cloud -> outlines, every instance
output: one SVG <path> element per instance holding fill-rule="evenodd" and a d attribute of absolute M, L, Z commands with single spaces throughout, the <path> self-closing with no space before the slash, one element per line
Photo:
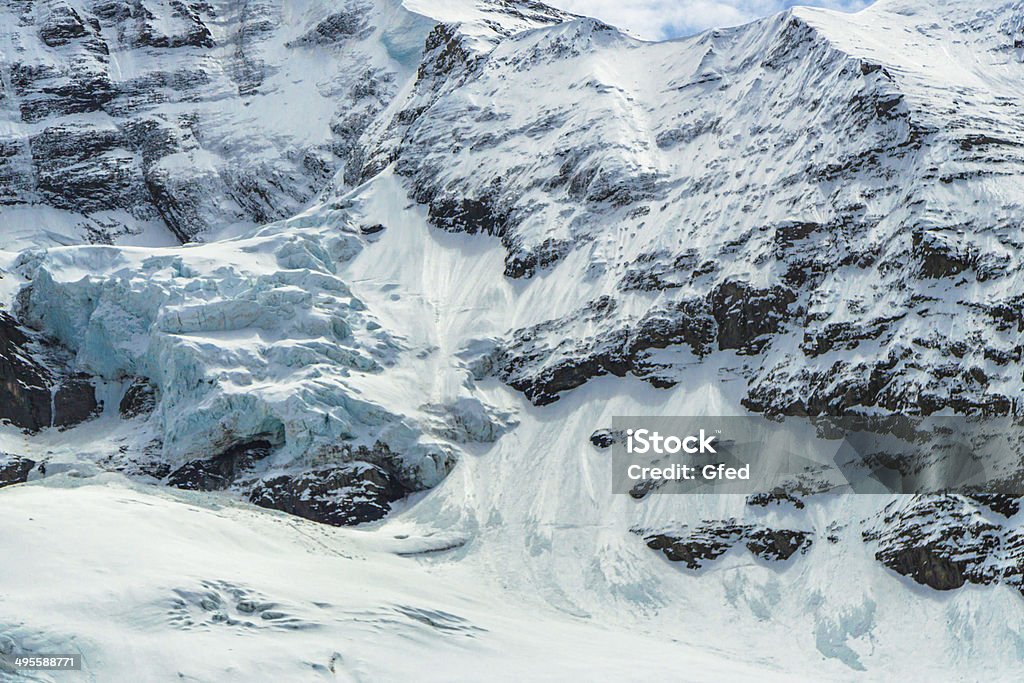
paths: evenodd
<path fill-rule="evenodd" d="M 797 4 L 825 7 L 845 11 L 856 11 L 870 4 L 871 0 L 546 0 L 549 4 L 580 14 L 595 17 L 645 39 L 656 40 L 693 34 L 709 28 L 736 25 L 778 12 Z"/>

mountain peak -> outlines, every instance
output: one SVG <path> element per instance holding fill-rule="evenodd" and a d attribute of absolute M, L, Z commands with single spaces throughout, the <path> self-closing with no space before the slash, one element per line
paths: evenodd
<path fill-rule="evenodd" d="M 462 32 L 479 37 L 494 36 L 504 37 L 525 31 L 577 19 L 577 15 L 531 0 L 403 0 L 403 6 L 409 10 L 421 14 L 441 23 L 461 25 Z"/>

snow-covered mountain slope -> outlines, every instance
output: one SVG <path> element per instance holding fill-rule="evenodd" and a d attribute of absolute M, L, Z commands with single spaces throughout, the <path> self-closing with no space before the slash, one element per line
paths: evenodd
<path fill-rule="evenodd" d="M 67 480 L 56 486 L 24 486 L 6 493 L 0 512 L 6 560 L 0 569 L 5 595 L 5 615 L 0 621 L 0 651 L 80 651 L 87 681 L 112 681 L 180 679 L 198 681 L 470 681 L 484 676 L 493 681 L 556 681 L 569 677 L 637 680 L 679 670 L 672 680 L 699 681 L 710 675 L 726 680 L 815 680 L 812 674 L 794 677 L 786 673 L 781 657 L 789 647 L 781 640 L 776 655 L 758 662 L 732 661 L 722 653 L 744 649 L 738 641 L 710 652 L 692 638 L 669 642 L 662 633 L 599 623 L 559 611 L 537 600 L 508 600 L 490 580 L 463 567 L 416 556 L 414 545 L 393 538 L 342 530 L 190 496 L 158 494 L 113 480 L 88 484 Z M 62 547 L 65 560 L 42 569 L 39 548 L 42 539 Z M 41 673 L 14 678 L 0 666 L 0 680 L 39 681 L 62 680 L 66 675 Z M 56 600 L 52 585 L 66 586 Z"/>
<path fill-rule="evenodd" d="M 57 122 L 93 141 L 92 120 L 127 130 L 136 118 L 197 120 L 196 146 L 153 157 L 169 182 L 137 204 L 197 246 L 126 246 L 152 236 L 121 207 L 104 245 L 50 246 L 96 238 L 71 225 L 100 210 L 19 195 L 4 207 L 0 291 L 11 316 L 0 317 L 0 373 L 16 403 L 0 433 L 0 484 L 30 482 L 0 491 L 13 533 L 0 544 L 25 570 L 4 585 L 25 586 L 38 572 L 27 511 L 68 535 L 68 506 L 88 511 L 95 548 L 80 547 L 83 565 L 121 573 L 127 562 L 119 527 L 142 539 L 171 539 L 135 570 L 137 592 L 120 596 L 114 626 L 81 616 L 93 584 L 60 604 L 73 628 L 40 623 L 32 591 L 9 608 L 0 642 L 60 644 L 89 653 L 92 676 L 117 679 L 123 633 L 145 633 L 156 652 L 189 619 L 212 645 L 251 593 L 316 626 L 287 633 L 247 627 L 243 653 L 215 653 L 187 671 L 166 656 L 142 669 L 209 680 L 261 671 L 327 677 L 336 651 L 335 676 L 391 681 L 412 671 L 373 648 L 351 657 L 333 642 L 415 642 L 438 679 L 470 680 L 501 662 L 515 679 L 749 678 L 751 669 L 819 680 L 949 677 L 1014 680 L 1024 642 L 1018 628 L 1024 556 L 1019 501 L 1011 497 L 798 495 L 633 497 L 612 494 L 610 457 L 594 434 L 622 415 L 842 414 L 856 412 L 1017 414 L 1021 387 L 1019 98 L 1024 12 L 1020 3 L 882 2 L 856 16 L 798 9 L 743 27 L 655 45 L 530 2 L 282 4 L 257 41 L 230 47 L 248 3 L 188 4 L 133 3 L 125 15 L 84 3 L 73 10 L 145 72 L 175 62 L 209 71 L 210 87 L 140 88 L 154 100 L 123 116 L 106 104 L 85 114 L 47 84 L 32 96 L 61 103 L 43 119 L 7 128 L 18 141 Z M 35 40 L 60 10 L 14 3 L 18 40 Z M 357 531 L 324 529 L 242 506 L 238 499 L 336 525 L 373 521 Z M 315 603 L 351 604 L 351 582 L 364 587 L 362 621 Z M 71 41 L 28 53 L 70 61 Z M 183 494 L 138 487 L 140 481 L 208 492 Z M 80 172 L 98 174 L 103 155 L 87 152 Z M 300 162 L 311 151 L 327 159 L 315 174 Z M 74 410 L 63 414 L 55 402 L 66 382 Z M 251 67 L 262 76 L 245 89 L 235 81 Z M 430 606 L 393 596 L 423 589 Z M 357 563 L 319 557 L 321 551 L 365 558 Z M 274 555 L 274 567 L 253 570 L 262 551 Z M 135 501 L 148 513 L 125 528 Z M 103 198 L 119 186 L 103 176 Z M 129 603 L 149 617 L 124 617 Z"/>
<path fill-rule="evenodd" d="M 891 410 L 1009 410 L 1019 385 L 1019 294 L 1013 280 L 1021 265 L 1015 217 L 1019 209 L 1018 93 L 1022 70 L 1017 33 L 1021 12 L 1017 4 L 979 10 L 948 4 L 883 4 L 851 17 L 801 9 L 747 26 L 674 42 L 643 45 L 588 19 L 515 36 L 482 59 L 465 59 L 440 89 L 431 82 L 409 100 L 399 141 L 386 137 L 383 148 L 439 228 L 499 235 L 507 249 L 506 276 L 556 278 L 589 313 L 558 312 L 540 328 L 521 328 L 509 346 L 499 374 L 542 404 L 596 374 L 636 374 L 658 384 L 672 383 L 673 372 L 650 353 L 669 344 L 688 345 L 697 357 L 718 349 L 762 356 L 749 367 L 751 408 L 791 414 L 839 413 L 867 405 Z M 584 327 L 599 321 L 604 333 L 593 335 Z M 515 92 L 537 93 L 525 106 Z M 959 371 L 939 370 L 953 357 Z"/>
<path fill-rule="evenodd" d="M 464 13 L 450 3 L 410 3 L 411 11 L 395 0 L 241 2 L 236 0 L 205 2 L 48 0 L 44 2 L 4 2 L 0 7 L 0 166 L 2 219 L 7 247 L 130 240 L 145 243 L 193 240 L 213 227 L 253 226 L 296 214 L 350 161 L 359 135 L 402 88 L 416 68 L 424 40 L 435 22 L 415 10 L 438 11 L 447 20 L 473 16 L 479 42 L 561 18 L 555 10 L 506 8 L 502 3 L 467 3 Z"/>

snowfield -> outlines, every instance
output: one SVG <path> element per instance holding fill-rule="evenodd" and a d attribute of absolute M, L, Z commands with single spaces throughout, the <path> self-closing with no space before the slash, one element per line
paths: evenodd
<path fill-rule="evenodd" d="M 613 495 L 611 454 L 597 437 L 619 416 L 1020 414 L 1024 322 L 1020 108 L 1024 69 L 1024 4 L 885 0 L 856 15 L 798 8 L 745 26 L 654 44 L 535 2 L 387 0 L 127 4 L 56 0 L 0 6 L 0 391 L 0 655 L 81 653 L 84 680 L 287 681 L 1018 680 L 1024 652 L 1024 517 L 1018 497 L 840 495 L 794 489 L 762 496 Z M 73 681 L 71 674 L 15 673 L 0 666 L 0 680 Z"/>
<path fill-rule="evenodd" d="M 453 551 L 430 552 L 455 542 L 449 529 L 428 537 L 421 523 L 401 515 L 382 529 L 336 529 L 209 496 L 157 490 L 107 475 L 83 479 L 62 475 L 6 491 L 0 512 L 4 533 L 2 649 L 26 652 L 81 652 L 87 681 L 179 678 L 200 681 L 302 680 L 381 681 L 563 680 L 580 677 L 603 681 L 640 680 L 890 680 L 894 677 L 950 679 L 951 670 L 975 680 L 1013 680 L 1021 637 L 1007 629 L 1019 608 L 1009 590 L 986 594 L 984 588 L 944 597 L 913 588 L 892 577 L 880 580 L 870 558 L 840 546 L 808 559 L 815 570 L 768 567 L 741 557 L 699 576 L 686 576 L 613 527 L 585 517 L 524 528 L 519 518 L 482 520 L 469 545 Z M 13 678 L 9 680 L 67 680 L 66 673 Z"/>
<path fill-rule="evenodd" d="M 763 676 L 765 680 L 793 680 L 770 662 L 731 663 L 721 650 L 666 639 L 662 634 L 637 632 L 562 613 L 536 599 L 514 599 L 499 586 L 456 563 L 396 555 L 416 546 L 388 535 L 340 530 L 292 518 L 239 507 L 229 501 L 162 494 L 113 479 L 86 482 L 70 479 L 57 486 L 25 486 L 5 496 L 1 517 L 5 532 L 3 578 L 5 603 L 1 651 L 81 651 L 86 672 L 82 680 L 339 681 L 565 680 L 566 676 L 617 681 L 654 676 L 676 669 L 674 680 Z M 9 676 L 11 680 L 64 680 L 70 675 Z M 43 555 L 62 558 L 45 569 L 34 563 Z"/>

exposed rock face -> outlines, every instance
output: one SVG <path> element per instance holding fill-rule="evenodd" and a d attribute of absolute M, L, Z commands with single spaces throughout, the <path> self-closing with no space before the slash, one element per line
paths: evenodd
<path fill-rule="evenodd" d="M 36 464 L 36 462 L 30 459 L 17 456 L 13 456 L 0 453 L 0 488 L 20 483 L 27 481 L 27 477 Z"/>
<path fill-rule="evenodd" d="M 168 485 L 183 489 L 205 491 L 232 490 L 241 492 L 251 502 L 259 506 L 282 511 L 315 521 L 336 526 L 354 525 L 383 518 L 390 510 L 393 502 L 420 488 L 419 484 L 393 469 L 385 450 L 379 443 L 375 450 L 359 449 L 358 454 L 372 457 L 381 464 L 358 460 L 335 465 L 315 467 L 304 472 L 259 476 L 257 471 L 275 449 L 269 441 L 256 440 L 237 444 L 210 458 L 189 461 L 171 473 L 165 480 Z"/>
<path fill-rule="evenodd" d="M 740 524 L 735 519 L 715 522 L 707 521 L 700 526 L 692 529 L 684 527 L 678 530 L 655 533 L 634 529 L 634 533 L 642 535 L 649 548 L 662 552 L 670 561 L 683 563 L 690 569 L 695 570 L 720 557 L 742 541 L 750 552 L 763 559 L 771 561 L 786 561 L 798 552 L 806 553 L 813 541 L 812 533 L 805 531 L 769 528 L 753 524 Z"/>
<path fill-rule="evenodd" d="M 40 361 L 46 350 L 43 342 L 33 337 L 10 316 L 0 310 L 0 420 L 7 420 L 16 426 L 32 431 L 52 426 L 68 427 L 93 417 L 101 407 L 97 402 L 93 385 L 87 375 L 73 374 L 62 377 Z"/>
<path fill-rule="evenodd" d="M 8 48 L 0 58 L 8 88 L 0 96 L 0 108 L 13 123 L 0 138 L 0 215 L 4 224 L 27 219 L 45 221 L 58 242 L 109 242 L 146 231 L 166 241 L 166 230 L 182 241 L 192 241 L 210 228 L 232 223 L 263 223 L 293 215 L 327 185 L 334 172 L 346 165 L 364 128 L 394 95 L 399 74 L 410 69 L 379 46 L 379 13 L 390 10 L 386 3 L 352 2 L 333 14 L 302 16 L 294 26 L 283 2 L 117 0 L 76 3 L 51 1 L 7 4 L 0 12 Z M 283 102 L 302 102 L 303 115 L 266 118 L 256 112 Z M 404 25 L 389 28 L 416 36 L 421 46 L 430 24 L 409 14 Z M 28 235 L 21 231 L 7 239 L 24 238 L 24 244 L 54 244 L 44 233 Z M 315 84 L 299 78 L 308 76 L 308 51 L 313 49 L 320 78 Z M 132 61 L 132 69 L 120 69 L 118 62 Z"/>
<path fill-rule="evenodd" d="M 994 494 L 976 493 L 974 494 L 967 494 L 969 498 L 977 502 L 991 510 L 1007 518 L 1015 516 L 1021 509 L 1021 500 L 1005 494 Z"/>
<path fill-rule="evenodd" d="M 50 373 L 30 356 L 26 348 L 29 340 L 15 320 L 5 313 L 0 312 L 0 418 L 25 429 L 36 430 L 51 425 L 51 414 Z"/>
<path fill-rule="evenodd" d="M 788 559 L 798 552 L 805 553 L 812 543 L 812 538 L 810 532 L 779 529 L 771 529 L 763 528 L 751 530 L 746 536 L 746 546 L 749 551 L 763 559 L 775 561 L 783 561 Z"/>
<path fill-rule="evenodd" d="M 989 509 L 1008 518 L 1019 512 L 1020 501 L 1009 497 L 978 494 L 970 497 L 955 495 L 905 496 L 890 503 L 878 517 L 867 520 L 860 536 L 875 552 L 875 558 L 886 567 L 921 584 L 940 591 L 956 590 L 968 584 L 983 585 L 1007 584 L 1024 593 L 1024 535 L 1013 523 L 993 521 Z M 814 539 L 814 532 L 766 526 L 763 522 L 747 522 L 730 519 L 660 530 L 633 529 L 633 533 L 641 535 L 650 548 L 662 552 L 670 561 L 683 563 L 689 570 L 701 569 L 741 544 L 756 556 L 769 561 L 784 561 L 808 551 Z M 795 511 L 804 510 L 805 503 L 780 491 L 748 497 L 748 505 L 766 506 L 772 503 L 792 503 Z M 834 524 L 829 527 L 828 540 L 836 544 L 838 527 Z"/>
<path fill-rule="evenodd" d="M 288 47 L 307 45 L 324 45 L 338 43 L 361 35 L 365 36 L 372 29 L 369 25 L 367 14 L 368 10 L 365 4 L 350 2 L 345 10 L 330 15 L 321 21 L 312 29 L 298 38 L 289 42 Z"/>
<path fill-rule="evenodd" d="M 267 457 L 272 451 L 272 444 L 266 441 L 253 441 L 235 445 L 221 453 L 208 459 L 198 459 L 190 461 L 171 473 L 165 481 L 168 485 L 187 490 L 211 491 L 228 489 L 241 476 L 250 471 L 257 462 Z"/>
<path fill-rule="evenodd" d="M 613 332 L 603 333 L 593 339 L 591 348 L 579 348 L 572 345 L 572 340 L 561 335 L 568 323 L 563 320 L 552 320 L 517 332 L 511 344 L 497 360 L 498 376 L 509 385 L 522 392 L 536 405 L 544 405 L 556 401 L 560 393 L 580 386 L 593 377 L 611 374 L 623 377 L 631 368 L 631 359 L 622 336 Z M 591 324 L 598 327 L 610 317 L 616 305 L 612 298 L 602 298 L 580 309 L 570 317 L 571 321 Z"/>
<path fill-rule="evenodd" d="M 778 505 L 789 504 L 800 511 L 805 508 L 805 503 L 799 498 L 793 495 L 789 492 L 781 488 L 776 488 L 769 492 L 752 494 L 746 498 L 747 505 L 753 506 L 766 507 L 773 505 Z"/>
<path fill-rule="evenodd" d="M 729 280 L 717 287 L 709 297 L 710 311 L 717 324 L 717 338 L 719 350 L 735 349 L 741 353 L 756 354 L 769 342 L 768 335 L 781 331 L 783 322 L 789 317 L 787 308 L 798 298 L 794 292 L 781 286 L 760 290 L 744 282 Z"/>
<path fill-rule="evenodd" d="M 74 39 L 86 36 L 89 32 L 87 26 L 78 13 L 71 7 L 62 3 L 55 3 L 50 9 L 49 15 L 45 20 L 39 30 L 39 37 L 47 45 L 53 47 L 63 45 Z"/>
<path fill-rule="evenodd" d="M 157 401 L 156 388 L 147 380 L 138 378 L 128 387 L 119 404 L 119 413 L 124 419 L 129 419 L 152 412 L 156 406 Z"/>
<path fill-rule="evenodd" d="M 619 430 L 607 429 L 600 429 L 593 432 L 589 439 L 592 445 L 599 449 L 605 449 L 609 448 L 615 444 L 623 442 L 625 438 L 625 434 Z"/>
<path fill-rule="evenodd" d="M 916 498 L 905 504 L 891 503 L 886 514 L 875 527 L 864 531 L 864 540 L 877 546 L 875 557 L 886 566 L 896 572 L 937 590 L 954 590 L 968 583 L 984 585 L 1006 583 L 1024 591 L 1024 547 L 1019 529 L 994 523 L 972 502 L 959 496 L 933 496 Z"/>
<path fill-rule="evenodd" d="M 611 374 L 617 376 L 633 374 L 660 388 L 670 388 L 676 384 L 669 366 L 656 361 L 656 351 L 675 346 L 686 346 L 696 356 L 703 357 L 717 350 L 734 350 L 743 355 L 757 354 L 791 315 L 789 307 L 797 298 L 792 291 L 781 287 L 760 291 L 743 282 L 727 281 L 705 297 L 678 301 L 649 310 L 642 318 L 624 324 L 619 320 L 617 300 L 607 296 L 592 302 L 570 315 L 517 331 L 498 359 L 498 377 L 523 393 L 537 406 L 557 401 L 560 394 L 580 386 L 591 378 Z M 571 336 L 574 328 L 585 324 L 608 329 L 577 342 Z"/>
<path fill-rule="evenodd" d="M 706 562 L 714 560 L 729 550 L 742 538 L 747 528 L 733 523 L 722 523 L 718 524 L 709 524 L 699 528 L 691 534 L 664 534 L 645 535 L 644 540 L 650 548 L 661 551 L 670 561 L 686 563 L 687 568 L 695 570 L 701 568 Z"/>
<path fill-rule="evenodd" d="M 91 379 L 88 375 L 81 373 L 76 373 L 60 382 L 54 394 L 54 403 L 53 426 L 60 427 L 71 427 L 95 416 L 101 411 L 103 406 L 97 401 L 93 384 Z"/>
<path fill-rule="evenodd" d="M 357 462 L 341 466 L 320 468 L 298 475 L 285 475 L 263 479 L 255 485 L 249 495 L 249 500 L 259 506 L 279 510 L 315 521 L 336 526 L 353 525 L 383 518 L 390 510 L 390 504 L 409 493 L 399 482 L 398 477 L 379 466 Z"/>

